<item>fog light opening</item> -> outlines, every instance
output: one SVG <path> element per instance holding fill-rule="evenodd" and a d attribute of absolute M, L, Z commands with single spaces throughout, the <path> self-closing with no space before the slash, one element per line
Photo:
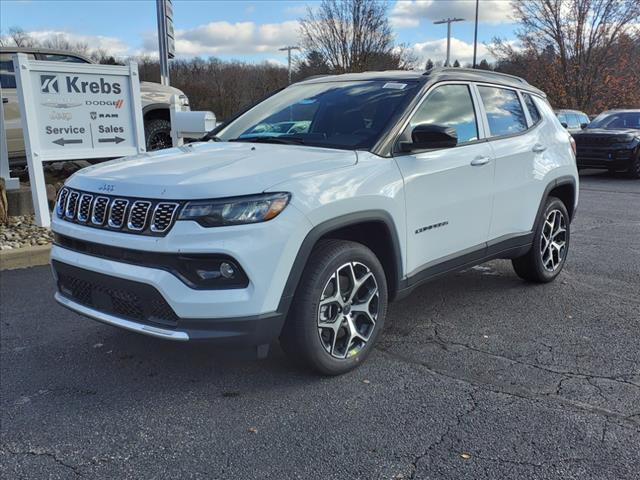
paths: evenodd
<path fill-rule="evenodd" d="M 222 262 L 220 266 L 220 273 L 224 278 L 229 279 L 233 278 L 234 277 L 236 272 L 234 266 L 231 264 L 227 262 Z"/>

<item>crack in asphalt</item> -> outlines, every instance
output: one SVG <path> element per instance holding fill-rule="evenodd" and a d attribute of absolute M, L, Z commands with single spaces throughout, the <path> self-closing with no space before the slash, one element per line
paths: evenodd
<path fill-rule="evenodd" d="M 414 479 L 416 474 L 419 462 L 446 439 L 452 432 L 456 428 L 461 424 L 463 419 L 474 412 L 478 408 L 478 403 L 473 394 L 473 392 L 469 392 L 469 396 L 471 400 L 471 407 L 457 414 L 456 415 L 456 420 L 453 424 L 449 424 L 444 431 L 436 441 L 431 443 L 424 452 L 416 456 L 411 463 L 411 471 L 409 479 Z"/>
<path fill-rule="evenodd" d="M 479 455 L 472 455 L 472 459 L 478 459 L 480 460 L 498 463 L 536 468 L 543 468 L 550 464 L 553 464 L 563 462 L 579 462 L 584 461 L 587 459 L 572 457 L 551 459 L 546 461 L 540 462 L 535 462 L 519 460 L 515 460 L 507 459 L 500 457 L 490 457 Z"/>
<path fill-rule="evenodd" d="M 435 375 L 443 377 L 488 391 L 530 401 L 536 401 L 556 403 L 571 409 L 605 417 L 637 428 L 640 423 L 640 416 L 635 414 L 628 416 L 600 407 L 560 397 L 553 397 L 546 394 L 540 394 L 525 388 L 521 387 L 509 389 L 503 388 L 499 388 L 494 385 L 487 383 L 480 383 L 472 379 L 459 377 L 440 370 L 436 370 L 426 363 L 377 346 L 376 349 L 393 359 L 407 364 L 421 367 Z"/>
<path fill-rule="evenodd" d="M 444 339 L 440 334 L 437 328 L 442 326 L 434 322 L 435 328 L 435 338 L 445 349 L 447 345 L 457 346 L 474 352 L 533 368 L 539 369 L 546 372 L 558 375 L 571 376 L 571 377 L 584 379 L 588 381 L 592 379 L 600 379 L 629 385 L 640 389 L 640 384 L 620 377 L 627 376 L 637 376 L 640 372 L 625 373 L 608 376 L 591 373 L 586 373 L 576 372 L 569 370 L 559 370 L 514 358 L 500 354 L 480 349 L 464 343 Z"/>
<path fill-rule="evenodd" d="M 14 455 L 22 455 L 40 457 L 44 457 L 49 458 L 53 460 L 58 464 L 72 471 L 77 477 L 82 477 L 82 475 L 77 469 L 78 467 L 67 463 L 61 459 L 54 453 L 41 449 L 33 448 L 29 448 L 25 450 L 17 450 L 10 448 L 8 445 L 4 444 L 0 446 L 0 452 L 2 453 Z"/>

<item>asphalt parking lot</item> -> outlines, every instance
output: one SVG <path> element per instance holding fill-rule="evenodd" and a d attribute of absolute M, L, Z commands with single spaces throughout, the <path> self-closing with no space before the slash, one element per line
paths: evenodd
<path fill-rule="evenodd" d="M 53 280 L 46 267 L 1 273 L 1 402 L 0 475 L 4 478 L 280 478 L 586 479 L 639 479 L 640 415 L 640 182 L 596 172 L 582 175 L 581 196 L 567 267 L 555 283 L 542 286 L 525 284 L 516 277 L 507 261 L 495 261 L 425 285 L 405 301 L 391 306 L 382 342 L 363 367 L 340 378 L 320 378 L 291 365 L 277 348 L 265 361 L 233 361 L 212 356 L 209 347 L 169 343 L 114 329 L 74 315 L 53 303 Z"/>

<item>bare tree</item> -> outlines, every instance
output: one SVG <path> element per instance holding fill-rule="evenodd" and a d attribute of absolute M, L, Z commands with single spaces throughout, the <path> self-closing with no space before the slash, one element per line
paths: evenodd
<path fill-rule="evenodd" d="M 535 58 L 548 58 L 551 51 L 553 60 L 557 65 L 557 75 L 559 81 L 565 85 L 566 102 L 577 108 L 587 109 L 606 86 L 606 78 L 611 72 L 611 57 L 612 51 L 620 38 L 630 33 L 633 24 L 640 20 L 640 2 L 636 0 L 522 0 L 514 3 L 515 18 L 521 25 L 518 35 L 526 52 Z M 499 60 L 517 57 L 518 53 L 506 42 L 499 40 L 492 50 Z"/>
<path fill-rule="evenodd" d="M 317 52 L 334 73 L 357 72 L 375 68 L 382 62 L 383 68 L 398 68 L 407 67 L 405 60 L 407 49 L 394 44 L 394 36 L 387 16 L 388 6 L 385 2 L 374 0 L 324 0 L 317 8 L 308 8 L 306 17 L 300 20 L 302 46 L 307 53 Z"/>
<path fill-rule="evenodd" d="M 3 46 L 32 47 L 36 46 L 38 42 L 31 36 L 20 27 L 12 27 L 8 29 L 8 34 L 0 36 L 0 45 Z"/>

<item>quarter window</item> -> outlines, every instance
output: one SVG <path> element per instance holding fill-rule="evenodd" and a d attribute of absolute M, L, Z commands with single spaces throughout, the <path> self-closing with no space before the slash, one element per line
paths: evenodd
<path fill-rule="evenodd" d="M 486 112 L 490 130 L 490 136 L 493 137 L 513 134 L 521 132 L 527 129 L 526 118 L 521 104 L 515 91 L 502 88 L 480 86 L 478 87 Z"/>
<path fill-rule="evenodd" d="M 455 128 L 458 138 L 458 144 L 464 143 L 478 139 L 477 119 L 468 85 L 443 85 L 430 92 L 427 98 L 422 104 L 412 118 L 410 124 L 410 129 L 420 124 L 431 124 Z"/>
<path fill-rule="evenodd" d="M 533 125 L 537 124 L 540 121 L 541 117 L 540 113 L 537 108 L 531 96 L 527 93 L 523 93 L 524 102 L 526 106 L 532 120 Z"/>

